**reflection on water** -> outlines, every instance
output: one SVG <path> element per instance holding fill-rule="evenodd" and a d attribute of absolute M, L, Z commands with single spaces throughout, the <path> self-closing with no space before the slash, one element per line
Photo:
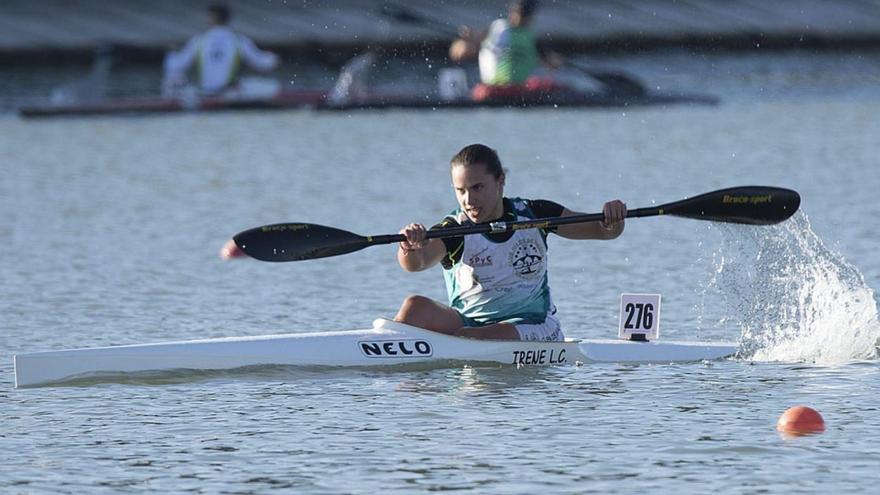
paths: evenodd
<path fill-rule="evenodd" d="M 531 367 L 517 368 L 509 366 L 474 366 L 466 365 L 462 367 L 432 374 L 413 377 L 413 379 L 400 381 L 396 390 L 421 394 L 427 393 L 448 394 L 463 399 L 474 396 L 501 398 L 519 393 L 524 389 L 539 386 L 547 381 L 552 380 L 558 371 L 552 368 L 537 368 Z"/>
<path fill-rule="evenodd" d="M 103 384 L 150 387 L 174 384 L 188 384 L 222 382 L 232 380 L 239 380 L 260 382 L 267 381 L 336 380 L 354 375 L 366 378 L 382 379 L 384 377 L 407 378 L 397 384 L 396 390 L 418 393 L 449 393 L 478 394 L 498 392 L 552 379 L 553 375 L 544 376 L 551 368 L 517 367 L 492 364 L 469 364 L 451 361 L 435 361 L 435 362 L 382 366 L 356 367 L 262 365 L 212 370 L 182 369 L 130 372 L 94 372 L 28 388 L 65 387 L 88 387 Z"/>

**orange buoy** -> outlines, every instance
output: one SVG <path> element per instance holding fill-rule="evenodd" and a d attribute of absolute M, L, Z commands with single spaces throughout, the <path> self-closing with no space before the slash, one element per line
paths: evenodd
<path fill-rule="evenodd" d="M 777 423 L 777 430 L 787 434 L 796 436 L 823 432 L 825 428 L 824 418 L 815 410 L 806 406 L 795 406 L 786 410 L 780 417 Z"/>

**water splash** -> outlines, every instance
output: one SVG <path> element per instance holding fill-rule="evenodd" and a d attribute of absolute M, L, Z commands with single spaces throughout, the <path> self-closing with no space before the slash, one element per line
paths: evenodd
<path fill-rule="evenodd" d="M 798 213 L 788 221 L 776 226 L 759 228 L 729 225 L 722 225 L 723 245 L 715 257 L 715 272 L 709 286 L 721 297 L 724 314 L 719 323 L 737 326 L 741 329 L 740 355 L 744 358 L 759 361 L 790 361 L 830 364 L 862 359 L 874 359 L 878 357 L 877 345 L 880 338 L 880 323 L 873 290 L 867 285 L 862 274 L 839 254 L 828 249 L 813 231 L 806 214 Z"/>

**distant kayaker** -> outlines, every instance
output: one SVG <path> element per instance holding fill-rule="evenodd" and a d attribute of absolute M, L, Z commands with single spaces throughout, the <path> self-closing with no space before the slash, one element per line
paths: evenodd
<path fill-rule="evenodd" d="M 176 88 L 186 83 L 186 74 L 192 66 L 196 65 L 198 85 L 202 93 L 218 93 L 235 88 L 239 80 L 242 60 L 249 68 L 259 71 L 268 71 L 276 68 L 279 63 L 279 57 L 271 52 L 260 50 L 253 41 L 246 36 L 235 32 L 228 26 L 230 11 L 224 4 L 213 4 L 207 9 L 209 30 L 192 37 L 180 51 L 170 53 L 166 56 L 164 70 L 163 93 L 173 93 Z"/>
<path fill-rule="evenodd" d="M 494 20 L 486 32 L 477 32 L 466 26 L 460 28 L 459 37 L 452 44 L 449 51 L 449 58 L 456 63 L 478 57 L 480 78 L 484 84 L 492 86 L 523 85 L 534 75 L 541 61 L 553 68 L 559 68 L 563 62 L 559 55 L 548 51 L 542 55 L 538 50 L 534 35 L 529 28 L 538 4 L 537 0 L 514 0 L 509 7 L 507 18 Z"/>
<path fill-rule="evenodd" d="M 524 229 L 498 234 L 479 234 L 443 239 L 426 239 L 426 227 L 418 223 L 409 224 L 399 232 L 407 237 L 399 246 L 397 257 L 399 263 L 406 271 L 422 271 L 441 263 L 446 282 L 448 306 L 419 295 L 407 296 L 394 320 L 418 327 L 453 335 L 487 339 L 530 340 L 550 341 L 564 339 L 547 283 L 547 236 L 551 233 L 570 239 L 615 239 L 623 232 L 627 208 L 623 202 L 615 200 L 604 203 L 604 221 L 566 225 L 545 229 Z M 482 143 L 464 147 L 451 160 L 452 181 L 459 207 L 432 228 L 438 229 L 490 222 L 505 222 L 580 214 L 552 201 L 503 197 L 506 175 L 496 152 Z"/>

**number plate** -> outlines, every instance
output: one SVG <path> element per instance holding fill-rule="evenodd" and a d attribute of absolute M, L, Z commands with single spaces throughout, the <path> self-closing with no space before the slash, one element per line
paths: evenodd
<path fill-rule="evenodd" d="M 621 293 L 619 337 L 623 339 L 634 340 L 656 340 L 659 336 L 660 310 L 661 294 L 633 294 Z"/>

